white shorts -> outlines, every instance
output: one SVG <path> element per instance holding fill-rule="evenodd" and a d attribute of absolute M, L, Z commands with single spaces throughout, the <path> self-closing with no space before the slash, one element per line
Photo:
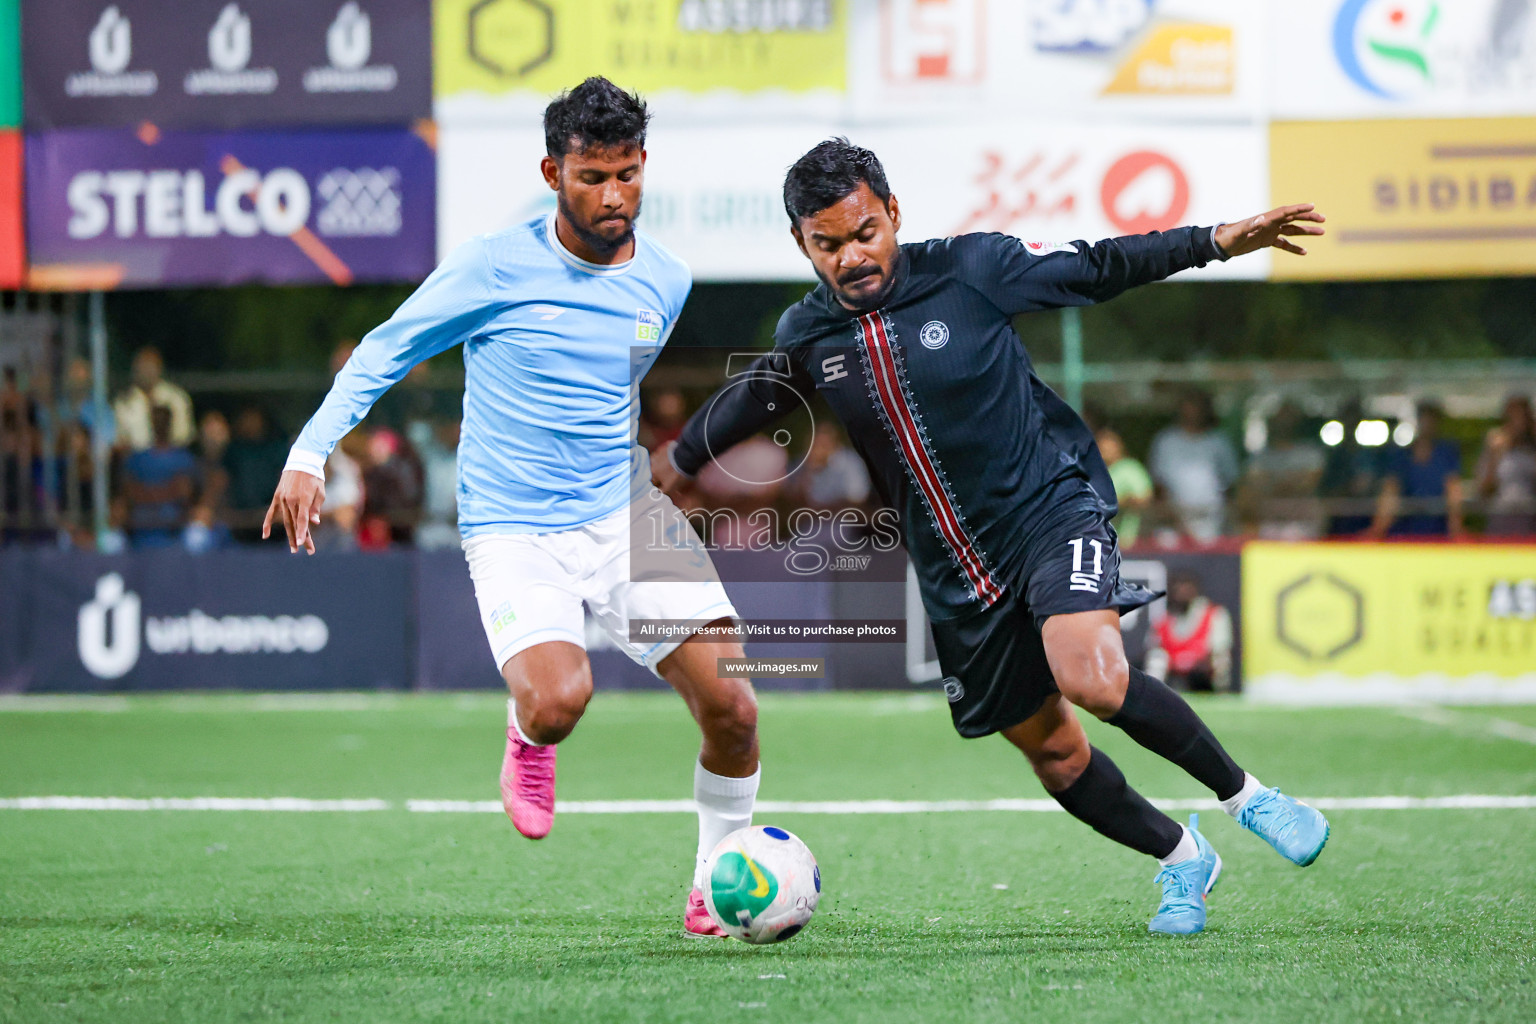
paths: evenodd
<path fill-rule="evenodd" d="M 565 641 L 585 648 L 583 602 L 611 640 L 633 660 L 652 671 L 691 634 L 637 642 L 630 637 L 631 620 L 692 620 L 701 625 L 722 618 L 738 618 L 702 543 L 670 500 L 654 490 L 649 496 L 583 526 L 555 532 L 532 534 L 494 534 L 469 537 L 463 543 L 483 625 L 498 670 L 517 653 L 545 641 Z M 664 550 L 648 550 L 631 559 L 631 530 L 641 545 L 660 522 L 670 527 L 672 544 Z"/>

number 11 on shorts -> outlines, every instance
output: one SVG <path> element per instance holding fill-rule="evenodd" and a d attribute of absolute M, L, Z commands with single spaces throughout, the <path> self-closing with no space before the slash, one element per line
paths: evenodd
<path fill-rule="evenodd" d="M 1102 574 L 1103 545 L 1098 539 L 1087 539 L 1086 543 L 1093 548 L 1093 566 L 1091 572 L 1084 570 L 1084 554 L 1085 538 L 1076 538 L 1067 542 L 1072 549 L 1072 570 L 1069 589 L 1073 591 L 1082 591 L 1098 593 Z"/>

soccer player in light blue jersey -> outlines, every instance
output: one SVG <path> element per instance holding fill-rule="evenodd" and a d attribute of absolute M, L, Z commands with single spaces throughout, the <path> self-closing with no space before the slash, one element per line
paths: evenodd
<path fill-rule="evenodd" d="M 688 266 L 634 227 L 641 205 L 648 112 L 639 97 L 595 76 L 552 102 L 545 111 L 546 155 L 541 172 L 558 199 L 554 213 L 459 245 L 391 318 L 364 337 L 290 452 L 262 532 L 280 517 L 292 552 L 314 550 L 310 529 L 324 503 L 324 464 L 336 444 L 363 418 L 379 396 L 419 362 L 461 344 L 467 371 L 458 470 L 459 526 L 487 639 L 511 694 L 501 785 L 504 806 L 517 829 L 534 840 L 548 834 L 553 819 L 555 751 L 582 715 L 594 689 L 584 643 L 583 602 L 620 648 L 672 685 L 684 699 L 704 735 L 694 777 L 700 834 L 694 881 L 684 916 L 689 934 L 722 935 L 703 908 L 703 859 L 725 835 L 750 823 L 759 778 L 755 696 L 747 678 L 719 678 L 718 659 L 742 656 L 736 614 L 704 551 L 670 500 L 651 489 L 646 454 L 635 445 L 638 382 L 666 342 L 692 286 Z M 708 627 L 658 639 L 631 636 L 631 622 L 681 619 Z M 658 520 L 679 532 L 671 552 L 631 551 L 630 538 L 649 536 Z"/>

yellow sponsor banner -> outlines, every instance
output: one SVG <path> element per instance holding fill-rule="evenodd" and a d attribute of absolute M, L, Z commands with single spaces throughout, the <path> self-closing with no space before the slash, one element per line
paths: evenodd
<path fill-rule="evenodd" d="M 1329 218 L 1327 237 L 1307 241 L 1308 257 L 1274 260 L 1274 278 L 1293 280 L 1438 277 L 1536 273 L 1536 118 L 1405 120 L 1276 123 L 1271 126 L 1271 189 L 1275 203 L 1314 202 Z"/>
<path fill-rule="evenodd" d="M 1294 544 L 1260 542 L 1245 546 L 1242 557 L 1242 619 L 1245 687 L 1259 696 L 1330 701 L 1403 697 L 1486 700 L 1530 699 L 1536 692 L 1536 545 Z"/>
<path fill-rule="evenodd" d="M 624 87 L 643 91 L 736 92 L 844 90 L 846 77 L 846 0 L 743 0 L 739 3 L 699 0 L 434 0 L 434 74 L 437 99 L 468 93 L 496 96 L 520 92 L 548 95 L 573 86 L 591 75 L 605 75 Z"/>

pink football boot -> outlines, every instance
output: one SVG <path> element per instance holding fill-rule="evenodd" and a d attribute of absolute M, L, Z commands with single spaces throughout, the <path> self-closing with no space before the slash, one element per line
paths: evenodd
<path fill-rule="evenodd" d="M 711 917 L 706 907 L 702 892 L 696 888 L 690 892 L 686 905 L 684 920 L 685 933 L 694 937 L 727 937 L 727 933 L 722 930 Z"/>
<path fill-rule="evenodd" d="M 514 726 L 507 729 L 507 744 L 500 776 L 500 787 L 505 811 L 518 831 L 529 839 L 541 839 L 550 832 L 554 814 L 556 745 L 535 746 L 525 742 Z"/>

